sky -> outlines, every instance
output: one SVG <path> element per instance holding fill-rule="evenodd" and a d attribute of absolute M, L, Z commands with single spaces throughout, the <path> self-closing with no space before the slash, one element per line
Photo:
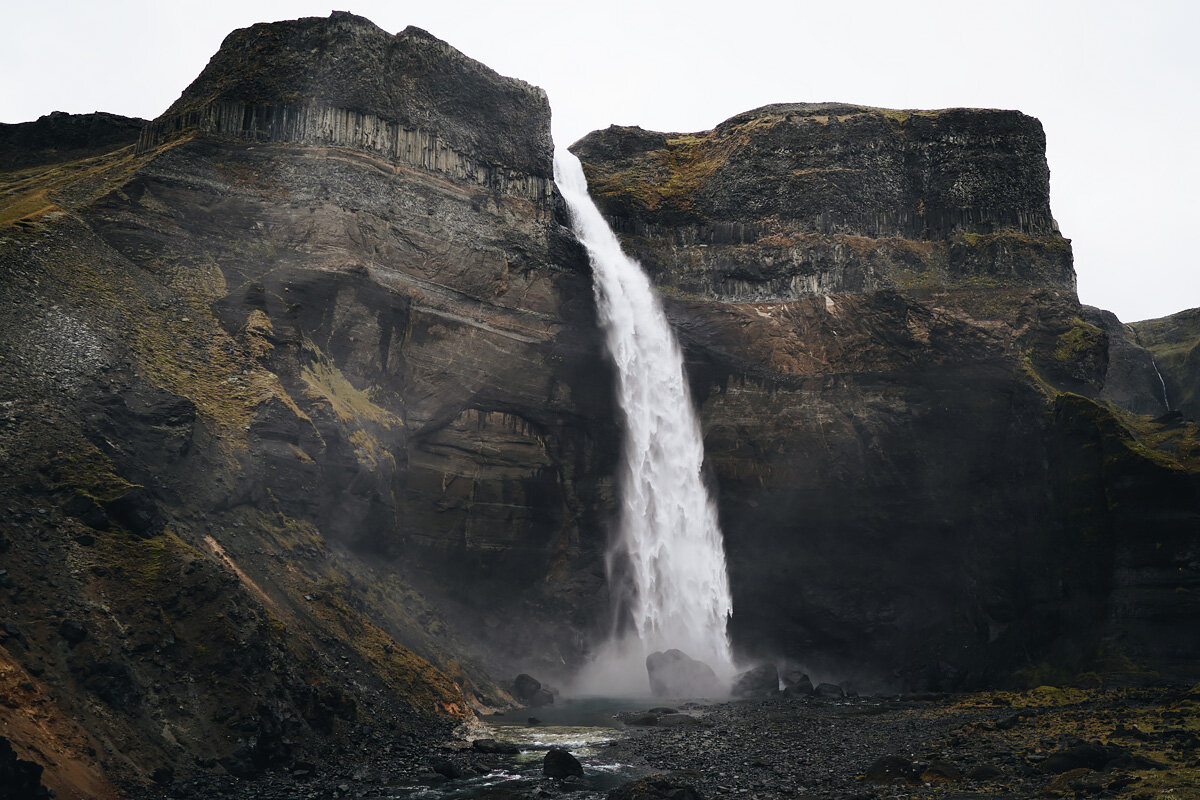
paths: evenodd
<path fill-rule="evenodd" d="M 837 101 L 893 108 L 1014 108 L 1041 119 L 1047 135 L 1052 209 L 1064 235 L 1072 240 L 1081 301 L 1114 311 L 1126 323 L 1200 306 L 1200 260 L 1190 245 L 1200 215 L 1200 55 L 1200 1 L 1146 0 L 1138 2 L 923 0 L 825 0 L 692 2 L 532 0 L 405 2 L 342 0 L 338 6 L 304 0 L 60 0 L 54 3 L 1 0 L 5 23 L 0 29 L 0 122 L 22 122 L 56 110 L 80 114 L 99 110 L 151 119 L 166 109 L 202 69 L 229 31 L 258 22 L 328 14 L 335 8 L 361 14 L 392 33 L 415 24 L 499 72 L 543 87 L 551 98 L 556 143 L 568 144 L 592 130 L 618 124 L 663 131 L 703 131 L 740 112 L 773 102 Z"/>

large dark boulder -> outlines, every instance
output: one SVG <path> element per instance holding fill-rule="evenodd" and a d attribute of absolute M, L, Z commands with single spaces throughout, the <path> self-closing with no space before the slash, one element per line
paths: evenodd
<path fill-rule="evenodd" d="M 557 747 L 552 747 L 547 752 L 543 761 L 543 775 L 552 778 L 584 777 L 584 770 L 578 759 L 567 750 Z"/>
<path fill-rule="evenodd" d="M 677 648 L 666 651 L 652 653 L 646 657 L 646 664 L 651 690 L 655 696 L 670 697 L 714 697 L 724 695 L 725 691 L 712 668 L 703 662 L 692 658 Z"/>
<path fill-rule="evenodd" d="M 774 664 L 764 664 L 739 674 L 734 681 L 730 693 L 735 697 L 762 697 L 771 696 L 779 692 L 779 677 L 778 672 Z"/>

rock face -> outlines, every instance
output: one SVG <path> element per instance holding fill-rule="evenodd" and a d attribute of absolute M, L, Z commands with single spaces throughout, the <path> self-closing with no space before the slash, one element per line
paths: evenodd
<path fill-rule="evenodd" d="M 1161 374 L 1161 387 L 1170 403 L 1170 409 L 1193 421 L 1200 420 L 1200 309 L 1192 309 L 1163 318 L 1132 323 L 1131 327 L 1136 342 L 1152 354 L 1156 363 L 1156 368 Z"/>
<path fill-rule="evenodd" d="M 906 112 L 833 104 L 780 104 L 737 115 L 705 134 L 662 134 L 618 126 L 589 135 L 571 148 L 583 161 L 590 185 L 632 250 L 665 289 L 736 302 L 788 301 L 803 297 L 878 290 L 1004 284 L 1074 291 L 1069 243 L 1059 235 L 1049 209 L 1044 135 L 1038 121 L 1016 112 L 965 110 Z"/>
<path fill-rule="evenodd" d="M 764 664 L 742 673 L 737 676 L 731 688 L 731 694 L 735 697 L 766 697 L 776 695 L 779 691 L 779 674 L 774 664 Z"/>
<path fill-rule="evenodd" d="M 1151 420 L 1163 412 L 1148 354 L 1115 318 L 1077 303 L 1069 244 L 1052 223 L 1041 125 L 1014 111 L 905 112 L 825 104 L 770 106 L 734 117 L 711 131 L 678 135 L 609 127 L 574 144 L 600 207 L 663 290 L 669 314 L 686 350 L 725 536 L 734 604 L 732 638 L 745 656 L 785 660 L 882 686 L 956 687 L 976 683 L 1062 679 L 1084 669 L 1156 669 L 1162 674 L 1195 675 L 1198 643 L 1181 621 L 1198 610 L 1187 588 L 1196 582 L 1194 530 L 1200 518 L 1194 425 L 1171 430 Z"/>
<path fill-rule="evenodd" d="M 393 37 L 360 18 L 339 14 L 236 31 L 181 99 L 132 146 L 30 177 L 0 173 L 8 205 L 0 214 L 0 453 L 0 508 L 8 508 L 3 536 L 21 644 L 5 644 L 32 681 L 45 673 L 83 726 L 119 750 L 122 779 L 189 772 L 197 758 L 242 775 L 286 766 L 315 743 L 352 740 L 387 719 L 440 731 L 478 708 L 512 702 L 488 677 L 578 664 L 593 617 L 605 608 L 602 555 L 616 440 L 610 374 L 594 324 L 589 273 L 552 187 L 548 104 L 542 91 L 496 74 L 415 28 Z M 65 619 L 87 634 L 59 643 Z"/>
<path fill-rule="evenodd" d="M 692 658 L 680 650 L 672 649 L 664 652 L 655 652 L 647 656 L 646 665 L 652 694 L 659 697 L 690 698 L 720 697 L 727 693 L 710 666 L 701 661 Z"/>

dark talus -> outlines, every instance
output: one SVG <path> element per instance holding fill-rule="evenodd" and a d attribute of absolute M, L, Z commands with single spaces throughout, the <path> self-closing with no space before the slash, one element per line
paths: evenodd
<path fill-rule="evenodd" d="M 1198 610 L 1189 588 L 1197 582 L 1192 535 L 1200 518 L 1195 426 L 1153 421 L 1164 410 L 1149 355 L 1111 315 L 1078 305 L 1070 248 L 1050 216 L 1043 133 L 1037 121 L 1015 112 L 964 110 L 915 113 L 832 104 L 793 104 L 748 111 L 706 132 L 676 135 L 609 127 L 574 144 L 602 210 L 662 288 L 674 326 L 687 349 L 694 394 L 701 405 L 708 467 L 718 489 L 734 598 L 733 641 L 748 656 L 779 658 L 876 685 L 947 688 L 1003 682 L 1065 680 L 1086 670 L 1193 677 L 1200 648 L 1182 620 Z"/>

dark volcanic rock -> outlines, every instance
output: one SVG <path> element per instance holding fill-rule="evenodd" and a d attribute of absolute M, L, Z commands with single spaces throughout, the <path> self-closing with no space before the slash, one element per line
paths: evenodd
<path fill-rule="evenodd" d="M 845 693 L 841 687 L 835 684 L 827 683 L 820 683 L 815 688 L 813 692 L 815 697 L 827 699 L 839 699 L 844 697 Z"/>
<path fill-rule="evenodd" d="M 0 124 L 0 170 L 19 169 L 37 165 L 77 159 L 110 151 L 136 142 L 147 120 L 99 112 L 75 115 L 56 111 L 41 117 L 37 121 L 14 124 Z"/>
<path fill-rule="evenodd" d="M 528 674 L 522 673 L 517 676 L 513 682 L 513 694 L 519 700 L 524 701 L 531 697 L 543 687 L 540 682 Z"/>
<path fill-rule="evenodd" d="M 779 690 L 779 676 L 775 664 L 764 664 L 746 671 L 737 676 L 731 688 L 731 694 L 735 697 L 761 697 L 776 694 Z"/>
<path fill-rule="evenodd" d="M 344 12 L 335 12 L 329 17 L 260 24 L 232 32 L 202 73 L 161 117 L 149 126 L 142 146 L 148 146 L 182 127 L 195 124 L 215 132 L 261 138 L 284 136 L 293 141 L 332 136 L 331 126 L 378 128 L 361 143 L 374 149 L 382 145 L 375 137 L 389 137 L 394 155 L 405 148 L 437 149 L 439 141 L 455 155 L 482 168 L 497 167 L 542 180 L 544 194 L 552 177 L 549 105 L 543 90 L 518 80 L 503 77 L 423 30 L 410 26 L 393 37 L 366 19 Z"/>
<path fill-rule="evenodd" d="M 580 761 L 568 751 L 558 747 L 551 747 L 547 752 L 543 761 L 543 774 L 551 778 L 567 778 L 573 776 L 584 777 L 584 771 Z"/>
<path fill-rule="evenodd" d="M 651 690 L 654 695 L 662 697 L 712 697 L 724 695 L 725 691 L 710 666 L 689 656 L 680 650 L 672 649 L 667 651 L 651 653 L 646 660 L 646 664 Z"/>
<path fill-rule="evenodd" d="M 510 742 L 500 741 L 493 739 L 477 739 L 472 741 L 471 748 L 477 752 L 489 754 L 516 754 L 521 751 L 518 746 Z"/>
<path fill-rule="evenodd" d="M 856 670 L 864 683 L 940 690 L 989 684 L 1031 663 L 1054 664 L 1068 675 L 1095 668 L 1105 635 L 1118 636 L 1134 661 L 1186 681 L 1197 677 L 1200 637 L 1181 621 L 1199 611 L 1190 594 L 1165 591 L 1199 579 L 1186 527 L 1200 524 L 1200 464 L 1193 458 L 1197 429 L 1135 416 L 1162 407 L 1145 332 L 1078 304 L 1070 246 L 1052 221 L 1041 125 L 1016 111 L 897 111 L 836 104 L 792 104 L 758 108 L 698 134 L 657 134 L 621 127 L 592 133 L 574 145 L 598 204 L 665 294 L 667 311 L 685 350 L 705 439 L 706 464 L 717 490 L 735 611 L 729 629 L 739 653 L 765 660 L 791 660 L 834 675 Z M 1192 352 L 1181 323 L 1158 346 L 1162 354 Z"/>
<path fill-rule="evenodd" d="M 786 670 L 781 677 L 784 683 L 783 692 L 785 696 L 792 697 L 804 697 L 811 696 L 814 691 L 814 686 L 808 675 L 798 670 Z"/>
<path fill-rule="evenodd" d="M 581 662 L 587 630 L 605 613 L 603 554 L 617 440 L 611 388 L 584 252 L 569 233 L 552 181 L 549 105 L 540 89 L 500 76 L 416 28 L 393 37 L 358 17 L 335 15 L 236 31 L 175 105 L 131 148 L 29 178 L 0 169 L 0 187 L 32 212 L 0 223 L 0 451 L 23 457 L 0 459 L 0 507 L 23 510 L 3 539 L 20 584 L 55 590 L 25 597 L 13 621 L 30 641 L 5 644 L 34 654 L 56 646 L 58 621 L 104 596 L 105 608 L 63 665 L 39 667 L 97 741 L 126 741 L 124 769 L 146 776 L 167 765 L 186 781 L 194 756 L 223 757 L 229 770 L 253 776 L 290 766 L 288 748 L 351 743 L 362 707 L 379 723 L 440 732 L 471 713 L 461 685 L 494 706 L 508 696 L 488 677 Z M 154 710 L 168 705 L 180 718 L 182 749 Z M 226 714 L 225 708 L 256 709 L 268 697 L 271 713 Z"/>
<path fill-rule="evenodd" d="M 80 621 L 71 619 L 67 619 L 60 623 L 58 631 L 60 636 L 67 641 L 69 645 L 74 646 L 78 644 L 87 638 L 88 632 L 86 626 Z"/>

